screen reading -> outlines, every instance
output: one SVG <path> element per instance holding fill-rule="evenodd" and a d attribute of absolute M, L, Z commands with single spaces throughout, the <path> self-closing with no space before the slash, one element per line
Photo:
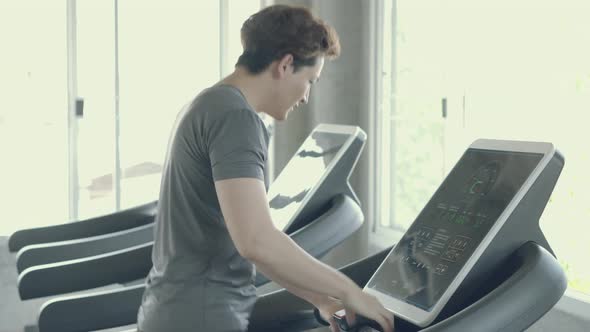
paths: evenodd
<path fill-rule="evenodd" d="M 269 203 L 272 219 L 277 228 L 283 230 L 287 227 L 294 218 L 301 205 L 310 192 L 318 183 L 329 167 L 334 158 L 351 135 L 346 134 L 319 132 L 313 132 L 306 140 L 273 183 L 268 193 Z"/>
<path fill-rule="evenodd" d="M 468 149 L 405 234 L 370 281 L 368 287 L 427 311 L 431 310 L 502 213 L 542 158 L 543 154 Z"/>

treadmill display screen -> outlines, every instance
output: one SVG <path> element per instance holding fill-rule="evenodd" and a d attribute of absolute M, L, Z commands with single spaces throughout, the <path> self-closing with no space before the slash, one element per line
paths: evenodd
<path fill-rule="evenodd" d="M 295 215 L 303 203 L 305 202 L 309 192 L 317 185 L 324 174 L 328 169 L 334 158 L 351 135 L 345 134 L 314 131 L 306 140 L 273 183 L 268 194 L 271 216 L 274 223 L 277 228 L 284 231 L 295 218 Z"/>
<path fill-rule="evenodd" d="M 390 253 L 367 286 L 391 297 L 411 304 L 426 311 L 430 311 L 446 290 L 518 191 L 533 171 L 542 158 L 544 154 L 468 149 L 399 242 Z"/>

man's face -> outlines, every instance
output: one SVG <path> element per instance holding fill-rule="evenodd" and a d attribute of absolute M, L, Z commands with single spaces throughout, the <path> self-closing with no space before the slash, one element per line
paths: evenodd
<path fill-rule="evenodd" d="M 288 114 L 302 104 L 307 103 L 309 99 L 311 86 L 318 80 L 322 70 L 324 62 L 324 58 L 320 56 L 314 66 L 302 66 L 297 72 L 293 72 L 293 66 L 290 64 L 282 81 L 278 90 L 276 109 L 273 117 L 277 120 L 285 120 L 288 116 Z"/>

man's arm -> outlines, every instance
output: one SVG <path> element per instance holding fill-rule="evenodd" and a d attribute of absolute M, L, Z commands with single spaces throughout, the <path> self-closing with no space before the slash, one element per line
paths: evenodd
<path fill-rule="evenodd" d="M 280 285 L 288 291 L 293 294 L 305 300 L 314 306 L 318 307 L 325 303 L 329 301 L 329 297 L 325 295 L 315 293 L 306 289 L 299 288 L 283 280 Z M 277 280 L 279 276 L 273 275 L 273 277 L 268 276 L 273 274 L 265 270 L 257 265 L 257 270 L 263 274 L 267 277 L 272 280 Z"/>
<path fill-rule="evenodd" d="M 264 185 L 262 181 L 254 178 L 239 178 L 217 181 L 215 183 L 218 198 L 225 221 L 231 237 L 240 255 L 251 261 L 272 280 L 283 286 L 288 285 L 291 289 L 298 288 L 307 292 L 325 295 L 341 299 L 345 298 L 351 289 L 358 289 L 357 285 L 344 275 L 312 257 L 298 246 L 289 236 L 275 228 L 272 222 Z"/>
<path fill-rule="evenodd" d="M 314 258 L 303 250 L 288 236 L 275 228 L 272 222 L 264 185 L 262 181 L 254 178 L 235 178 L 215 181 L 216 190 L 220 206 L 230 235 L 240 255 L 251 261 L 270 278 L 283 287 L 286 285 L 312 300 L 328 296 L 341 300 L 343 305 L 352 316 L 358 313 L 379 323 L 385 332 L 393 331 L 393 315 L 381 305 L 375 297 L 364 292 L 348 277 Z M 312 294 L 317 294 L 317 298 Z"/>

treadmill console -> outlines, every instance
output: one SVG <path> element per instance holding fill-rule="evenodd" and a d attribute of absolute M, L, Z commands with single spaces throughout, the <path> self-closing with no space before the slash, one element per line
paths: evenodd
<path fill-rule="evenodd" d="M 270 211 L 272 219 L 278 229 L 286 230 L 297 217 L 302 209 L 312 197 L 315 190 L 332 170 L 334 166 L 354 139 L 354 135 L 347 133 L 330 132 L 322 131 L 315 129 L 304 142 L 273 183 L 268 193 Z"/>
<path fill-rule="evenodd" d="M 543 153 L 531 153 L 508 151 L 493 151 L 470 148 L 465 153 L 430 200 L 414 222 L 371 279 L 367 287 L 424 310 L 431 311 L 434 306 L 496 222 L 543 157 Z"/>

